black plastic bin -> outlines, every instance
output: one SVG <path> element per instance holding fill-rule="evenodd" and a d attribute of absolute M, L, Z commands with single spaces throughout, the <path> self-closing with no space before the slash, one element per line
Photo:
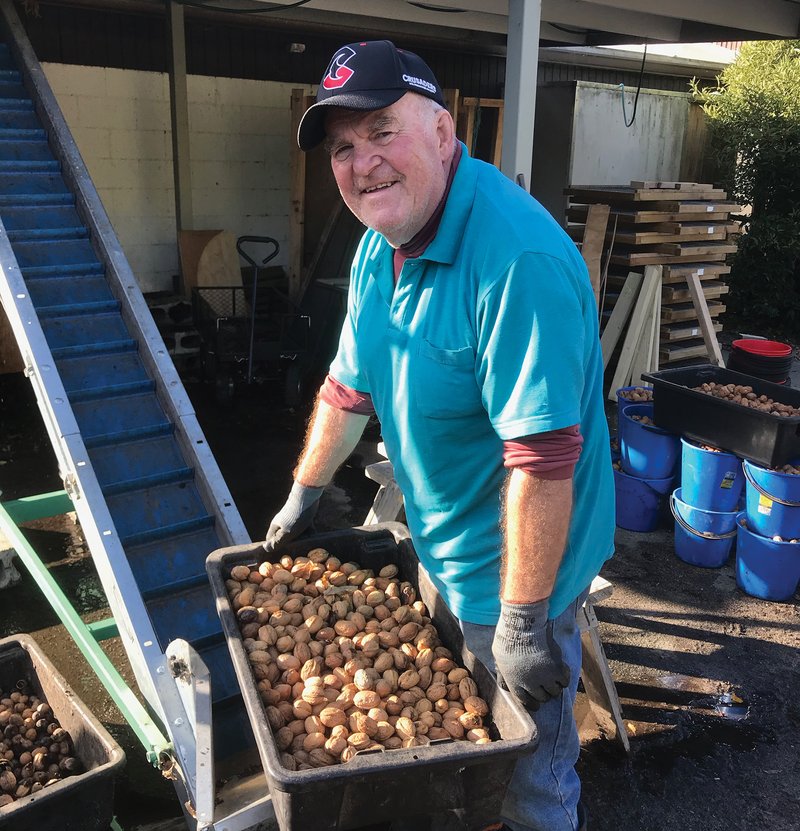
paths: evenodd
<path fill-rule="evenodd" d="M 533 721 L 517 701 L 498 687 L 494 676 L 464 648 L 461 630 L 416 557 L 407 529 L 400 523 L 387 523 L 314 536 L 283 546 L 278 554 L 266 555 L 260 543 L 217 550 L 207 558 L 207 569 L 222 623 L 256 739 L 278 822 L 283 831 L 342 831 L 407 817 L 420 817 L 420 828 L 425 827 L 422 817 L 450 812 L 466 830 L 475 831 L 498 819 L 505 791 L 518 757 L 533 752 L 537 741 Z M 467 741 L 444 741 L 421 747 L 363 753 L 345 764 L 296 772 L 282 766 L 250 668 L 224 584 L 233 566 L 277 559 L 285 553 L 296 557 L 320 546 L 344 561 L 354 561 L 375 571 L 392 562 L 399 566 L 401 578 L 411 582 L 430 612 L 441 639 L 471 673 L 492 713 L 490 728 L 494 741 L 482 747 Z"/>
<path fill-rule="evenodd" d="M 123 751 L 73 691 L 29 635 L 16 635 L 0 641 L 0 688 L 6 694 L 19 690 L 36 695 L 48 703 L 60 724 L 72 737 L 76 756 L 82 763 L 85 772 L 71 776 L 0 809 L 0 829 L 11 831 L 107 831 L 114 816 L 114 779 L 125 763 Z"/>
<path fill-rule="evenodd" d="M 654 421 L 659 427 L 699 442 L 707 443 L 767 467 L 775 467 L 800 457 L 800 416 L 779 417 L 747 408 L 733 402 L 717 398 L 691 388 L 707 383 L 750 385 L 756 394 L 766 396 L 777 402 L 800 408 L 800 391 L 710 364 L 664 370 L 642 376 L 643 380 L 652 383 L 654 388 Z"/>

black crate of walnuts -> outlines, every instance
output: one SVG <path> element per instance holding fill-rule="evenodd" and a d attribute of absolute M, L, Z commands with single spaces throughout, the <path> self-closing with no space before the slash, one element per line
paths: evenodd
<path fill-rule="evenodd" d="M 16 635 L 0 641 L 0 807 L 0 829 L 11 831 L 106 831 L 113 817 L 114 779 L 126 760 L 123 751 L 76 695 L 30 636 Z"/>
<path fill-rule="evenodd" d="M 800 458 L 800 391 L 714 365 L 698 365 L 663 370 L 643 375 L 643 379 L 653 384 L 654 420 L 657 426 L 700 443 L 709 444 L 766 467 L 776 467 Z"/>
<path fill-rule="evenodd" d="M 416 557 L 407 529 L 397 522 L 322 534 L 294 542 L 267 556 L 260 543 L 218 550 L 208 557 L 207 570 L 268 783 L 275 813 L 282 831 L 343 831 L 397 819 L 446 815 L 461 828 L 477 830 L 498 819 L 506 787 L 519 757 L 534 751 L 537 739 L 534 723 L 518 702 L 499 688 L 494 676 L 465 648 L 460 627 Z"/>

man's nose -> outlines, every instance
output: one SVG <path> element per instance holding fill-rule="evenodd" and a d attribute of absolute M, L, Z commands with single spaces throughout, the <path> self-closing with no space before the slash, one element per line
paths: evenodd
<path fill-rule="evenodd" d="M 353 173 L 359 176 L 368 176 L 380 163 L 382 159 L 370 142 L 359 145 L 354 145 L 353 156 Z"/>

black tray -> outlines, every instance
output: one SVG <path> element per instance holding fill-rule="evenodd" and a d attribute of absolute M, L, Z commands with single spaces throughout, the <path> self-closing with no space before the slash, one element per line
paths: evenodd
<path fill-rule="evenodd" d="M 18 682 L 24 682 L 28 694 L 34 693 L 50 705 L 61 726 L 70 733 L 74 743 L 76 755 L 83 765 L 85 772 L 68 777 L 0 810 L 0 829 L 11 831 L 107 831 L 113 818 L 114 778 L 124 765 L 125 757 L 121 748 L 77 696 L 30 636 L 16 635 L 0 641 L 0 687 L 6 694 L 16 690 Z"/>
<path fill-rule="evenodd" d="M 424 569 L 419 565 L 406 527 L 398 523 L 387 523 L 309 537 L 282 547 L 278 554 L 266 555 L 260 543 L 217 550 L 208 557 L 206 565 L 217 606 L 254 733 L 281 831 L 342 831 L 404 817 L 423 816 L 453 812 L 464 828 L 477 831 L 498 819 L 505 791 L 518 757 L 533 752 L 537 740 L 535 728 L 525 709 L 507 693 L 499 689 L 495 677 L 465 648 L 458 622 L 445 605 Z M 285 553 L 295 557 L 320 546 L 345 561 L 353 561 L 376 571 L 390 563 L 398 564 L 401 578 L 411 581 L 429 610 L 442 640 L 473 676 L 481 695 L 491 707 L 492 723 L 502 740 L 479 746 L 466 741 L 445 741 L 426 746 L 360 754 L 345 764 L 303 771 L 291 771 L 282 766 L 247 657 L 224 583 L 233 566 L 277 559 Z"/>
<path fill-rule="evenodd" d="M 800 391 L 710 364 L 683 368 L 669 369 L 643 375 L 642 379 L 654 384 L 654 421 L 658 426 L 696 441 L 707 443 L 767 467 L 775 467 L 800 457 L 800 416 L 784 418 L 761 412 L 691 389 L 704 383 L 748 385 L 759 395 L 765 395 L 777 402 L 800 408 Z"/>

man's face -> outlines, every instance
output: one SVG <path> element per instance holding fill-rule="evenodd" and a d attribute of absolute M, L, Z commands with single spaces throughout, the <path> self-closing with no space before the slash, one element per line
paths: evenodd
<path fill-rule="evenodd" d="M 396 103 L 384 109 L 365 113 L 351 110 L 334 110 L 326 119 L 327 147 L 330 153 L 332 170 L 344 202 L 361 222 L 384 235 L 393 247 L 397 247 L 409 241 L 422 228 L 433 213 L 444 192 L 448 166 L 454 152 L 454 136 L 451 116 L 444 110 L 433 111 L 428 100 L 414 93 L 407 93 Z"/>

